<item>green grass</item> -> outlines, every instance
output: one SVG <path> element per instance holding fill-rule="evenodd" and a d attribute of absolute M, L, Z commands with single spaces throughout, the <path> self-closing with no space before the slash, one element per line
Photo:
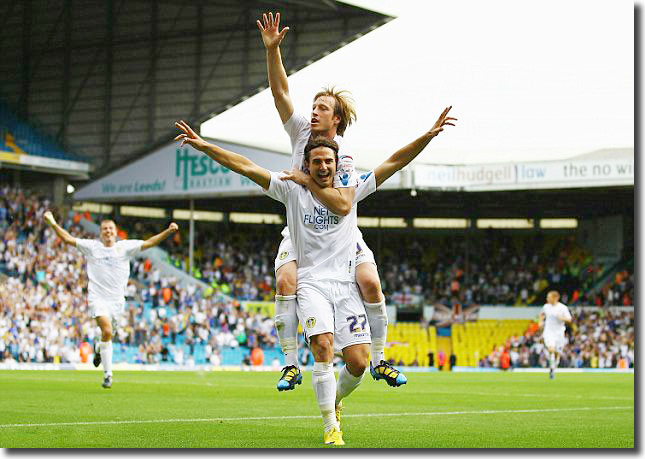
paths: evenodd
<path fill-rule="evenodd" d="M 311 385 L 311 372 L 305 372 L 303 384 L 294 391 L 279 393 L 274 389 L 279 373 L 249 372 L 115 372 L 113 389 L 100 388 L 102 373 L 98 371 L 0 371 L 0 447 L 5 448 L 302 448 L 322 448 L 322 423 Z M 545 373 L 443 373 L 408 373 L 409 383 L 401 388 L 391 388 L 366 376 L 361 386 L 345 400 L 342 428 L 347 447 L 366 448 L 634 448 L 634 374 L 558 374 L 552 382 Z"/>

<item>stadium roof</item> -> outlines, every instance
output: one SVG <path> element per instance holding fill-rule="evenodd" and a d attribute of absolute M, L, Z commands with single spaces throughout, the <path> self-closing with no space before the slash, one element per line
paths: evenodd
<path fill-rule="evenodd" d="M 271 1 L 199 0 L 95 0 L 52 2 L 41 0 L 0 3 L 1 54 L 0 67 L 0 96 L 21 116 L 73 152 L 87 158 L 94 166 L 93 179 L 168 142 L 175 135 L 174 120 L 186 119 L 197 125 L 256 93 L 267 86 L 265 56 L 255 22 L 265 11 L 281 11 L 284 20 L 294 27 L 283 53 L 287 67 L 294 72 L 390 20 L 389 16 L 330 0 L 275 0 Z"/>

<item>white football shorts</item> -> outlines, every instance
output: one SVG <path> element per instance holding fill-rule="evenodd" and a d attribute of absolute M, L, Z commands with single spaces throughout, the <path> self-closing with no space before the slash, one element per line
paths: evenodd
<path fill-rule="evenodd" d="M 123 315 L 125 310 L 125 299 L 113 300 L 105 300 L 89 297 L 88 301 L 90 316 L 93 319 L 102 316 L 110 317 L 111 321 L 115 321 Z"/>
<path fill-rule="evenodd" d="M 355 283 L 328 281 L 318 281 L 314 284 L 309 282 L 300 282 L 297 291 L 298 302 L 297 313 L 307 341 L 313 336 L 325 333 L 332 333 L 335 353 L 342 351 L 346 347 L 357 344 L 371 344 L 371 333 L 364 305 L 357 287 Z"/>
<path fill-rule="evenodd" d="M 559 335 L 553 334 L 544 334 L 543 336 L 544 344 L 547 349 L 554 349 L 560 353 L 566 344 L 566 338 L 563 334 Z"/>

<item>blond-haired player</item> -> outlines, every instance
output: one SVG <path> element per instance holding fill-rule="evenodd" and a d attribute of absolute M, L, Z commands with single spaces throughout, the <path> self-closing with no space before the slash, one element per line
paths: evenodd
<path fill-rule="evenodd" d="M 289 93 L 287 74 L 281 59 L 280 44 L 289 28 L 280 29 L 280 14 L 263 14 L 263 21 L 256 21 L 266 49 L 268 77 L 275 105 L 285 129 L 290 137 L 292 148 L 292 169 L 305 171 L 303 159 L 304 147 L 312 137 L 323 136 L 336 142 L 339 146 L 338 179 L 332 187 L 322 188 L 306 174 L 303 183 L 322 204 L 337 215 L 347 215 L 353 206 L 354 187 L 347 182 L 353 167 L 353 158 L 343 146 L 343 133 L 356 119 L 356 113 L 352 99 L 348 92 L 327 88 L 314 95 L 310 119 L 295 112 Z M 285 366 L 277 385 L 278 391 L 294 389 L 296 384 L 300 384 L 302 378 L 297 357 L 297 331 L 298 321 L 296 313 L 297 303 L 296 292 L 298 267 L 288 226 L 282 232 L 283 237 L 275 262 L 276 284 L 275 311 L 275 322 L 281 347 L 285 357 Z M 387 317 L 384 297 L 373 253 L 365 243 L 359 229 L 355 225 L 356 241 L 355 279 L 360 291 L 372 335 L 370 371 L 374 379 L 383 379 L 391 386 L 395 387 L 407 383 L 407 378 L 385 360 L 385 348 L 387 332 Z"/>
<path fill-rule="evenodd" d="M 371 324 L 367 320 L 355 280 L 356 249 L 356 203 L 371 193 L 394 173 L 409 164 L 446 125 L 453 125 L 454 118 L 447 117 L 449 106 L 429 131 L 398 151 L 366 176 L 363 186 L 357 187 L 350 212 L 340 216 L 324 206 L 309 189 L 302 186 L 307 176 L 322 188 L 332 188 L 338 164 L 338 144 L 322 135 L 309 141 L 304 150 L 307 173 L 296 171 L 289 174 L 281 174 L 262 168 L 245 157 L 204 141 L 184 121 L 175 124 L 183 132 L 175 138 L 194 147 L 224 166 L 247 177 L 262 187 L 269 196 L 283 203 L 286 208 L 287 221 L 298 263 L 297 312 L 314 356 L 312 383 L 324 424 L 323 443 L 330 445 L 344 445 L 340 423 L 341 401 L 357 388 L 368 365 Z M 332 361 L 335 351 L 341 351 L 346 365 L 340 370 L 337 382 L 334 374 Z M 348 182 L 356 181 L 355 174 L 349 174 Z"/>

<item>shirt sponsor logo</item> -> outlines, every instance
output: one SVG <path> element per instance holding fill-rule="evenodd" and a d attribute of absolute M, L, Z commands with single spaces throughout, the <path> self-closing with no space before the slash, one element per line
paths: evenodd
<path fill-rule="evenodd" d="M 330 225 L 335 225 L 339 223 L 339 217 L 329 212 L 329 210 L 324 207 L 318 206 L 314 206 L 314 214 L 305 214 L 303 218 L 303 224 L 313 226 L 315 230 L 328 230 Z"/>

